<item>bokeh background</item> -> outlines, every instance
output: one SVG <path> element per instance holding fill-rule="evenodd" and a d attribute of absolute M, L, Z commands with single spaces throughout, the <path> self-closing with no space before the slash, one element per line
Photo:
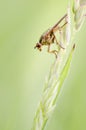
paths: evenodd
<path fill-rule="evenodd" d="M 50 66 L 54 60 L 54 56 L 47 53 L 45 47 L 41 53 L 35 49 L 34 51 L 34 46 L 37 41 L 38 43 L 39 36 L 49 27 L 56 23 L 58 19 L 62 17 L 65 13 L 68 5 L 68 0 L 11 0 L 4 0 L 0 2 L 0 130 L 30 130 L 31 128 L 35 112 L 43 89 L 43 85 L 45 81 L 45 78 L 48 74 Z M 86 130 L 86 20 L 84 25 L 80 31 L 76 36 L 74 42 L 76 43 L 76 47 L 72 61 L 70 71 L 59 96 L 57 106 L 54 112 L 47 125 L 46 130 Z M 73 1 L 71 0 L 71 4 Z"/>

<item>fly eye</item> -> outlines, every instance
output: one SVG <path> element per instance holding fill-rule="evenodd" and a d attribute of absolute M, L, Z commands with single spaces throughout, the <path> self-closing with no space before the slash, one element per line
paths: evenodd
<path fill-rule="evenodd" d="M 41 46 L 41 44 L 39 43 L 37 43 L 37 47 L 40 48 Z"/>

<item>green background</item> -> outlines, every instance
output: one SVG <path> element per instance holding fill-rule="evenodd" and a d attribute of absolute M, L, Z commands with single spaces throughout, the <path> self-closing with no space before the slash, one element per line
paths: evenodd
<path fill-rule="evenodd" d="M 33 120 L 34 116 L 43 88 L 43 83 L 44 85 L 46 75 L 48 75 L 49 69 L 54 60 L 54 56 L 47 53 L 45 47 L 41 53 L 34 49 L 35 43 L 38 42 L 39 36 L 49 27 L 56 23 L 58 19 L 62 17 L 65 13 L 68 5 L 68 0 L 11 0 L 4 0 L 0 2 L 0 130 L 30 130 Z M 47 125 L 46 130 L 86 130 L 86 22 L 80 31 L 76 36 L 74 41 L 76 44 L 76 48 L 74 53 L 70 70 L 69 74 L 64 84 L 60 94 L 58 100 L 57 106 L 54 112 Z"/>

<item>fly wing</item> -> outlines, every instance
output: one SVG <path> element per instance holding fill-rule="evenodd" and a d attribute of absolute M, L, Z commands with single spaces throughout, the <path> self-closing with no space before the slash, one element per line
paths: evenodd
<path fill-rule="evenodd" d="M 58 26 L 63 20 L 64 19 L 67 17 L 67 14 L 65 14 L 53 27 L 46 32 L 46 36 L 50 34 L 52 31 L 55 32 L 57 31 L 58 27 Z"/>
<path fill-rule="evenodd" d="M 65 14 L 56 24 L 52 27 L 51 31 L 56 28 L 58 28 L 58 26 L 63 20 L 63 19 L 67 17 L 67 14 Z"/>

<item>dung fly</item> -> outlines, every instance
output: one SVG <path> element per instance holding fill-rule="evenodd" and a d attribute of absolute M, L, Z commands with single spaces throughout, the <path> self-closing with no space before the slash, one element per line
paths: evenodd
<path fill-rule="evenodd" d="M 55 37 L 55 32 L 60 31 L 67 23 L 66 21 L 63 25 L 59 26 L 59 25 L 67 16 L 67 14 L 65 14 L 54 26 L 49 29 L 44 33 L 42 34 L 39 40 L 39 41 L 34 48 L 36 48 L 40 51 L 43 49 L 41 47 L 45 45 L 45 46 L 49 46 L 48 47 L 47 51 L 50 53 L 56 54 L 55 55 L 56 59 L 57 57 L 58 51 L 56 50 L 50 50 L 50 48 L 51 44 L 56 43 L 60 48 L 65 49 L 57 40 L 56 35 Z"/>

